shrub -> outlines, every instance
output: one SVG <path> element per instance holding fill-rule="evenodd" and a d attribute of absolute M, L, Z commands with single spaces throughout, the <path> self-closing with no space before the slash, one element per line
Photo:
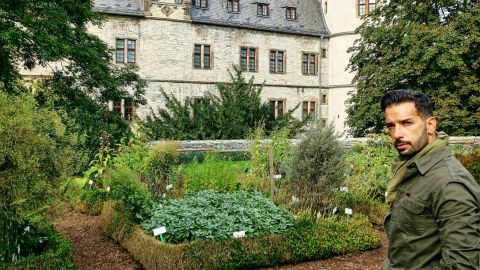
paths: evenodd
<path fill-rule="evenodd" d="M 472 174 L 476 181 L 480 184 L 480 148 L 478 148 L 470 151 L 464 152 L 459 152 L 455 153 L 455 155 L 467 170 Z"/>
<path fill-rule="evenodd" d="M 166 187 L 169 183 L 169 178 L 172 174 L 173 168 L 174 165 L 178 164 L 179 160 L 178 146 L 176 142 L 171 141 L 169 142 L 163 142 L 156 145 L 153 148 L 150 152 L 146 162 L 146 168 L 148 179 L 148 185 L 151 192 L 159 198 L 162 194 L 166 192 Z"/>
<path fill-rule="evenodd" d="M 77 137 L 66 130 L 58 114 L 44 109 L 38 109 L 35 102 L 31 96 L 10 96 L 0 92 L 0 212 L 4 211 L 13 216 L 22 216 L 45 210 L 45 205 L 53 198 L 62 179 L 71 173 L 71 157 L 75 155 L 69 145 L 75 142 Z"/>
<path fill-rule="evenodd" d="M 72 254 L 71 246 L 69 242 L 61 237 L 61 236 L 47 220 L 41 217 L 37 217 L 23 220 L 6 218 L 0 214 L 0 229 L 2 232 L 0 235 L 0 269 L 37 269 L 41 270 L 58 269 L 76 269 Z M 7 226 L 8 235 L 3 233 Z"/>
<path fill-rule="evenodd" d="M 108 198 L 108 193 L 106 190 L 102 189 L 93 188 L 88 185 L 86 185 L 81 194 L 80 198 L 81 204 L 77 206 L 76 210 L 82 213 L 93 215 L 100 215 L 103 204 Z"/>
<path fill-rule="evenodd" d="M 151 219 L 142 222 L 141 226 L 150 233 L 155 228 L 166 225 L 167 231 L 164 235 L 165 242 L 174 243 L 178 243 L 196 240 L 214 240 L 223 239 L 231 237 L 233 232 L 238 231 L 245 231 L 247 237 L 260 235 L 266 233 L 277 233 L 285 231 L 293 226 L 293 218 L 285 211 L 277 207 L 259 194 L 253 194 L 243 191 L 233 193 L 223 194 L 217 193 L 213 191 L 199 191 L 201 192 L 188 193 L 184 199 L 175 199 L 169 200 L 161 204 L 156 204 L 152 210 Z"/>
<path fill-rule="evenodd" d="M 249 162 L 244 161 L 242 162 L 235 162 L 221 159 L 219 153 L 215 152 L 208 152 L 203 163 L 196 162 L 186 165 L 184 169 L 185 189 L 187 191 L 194 191 L 211 189 L 220 192 L 232 192 L 238 190 L 240 184 L 236 177 L 248 170 Z"/>
<path fill-rule="evenodd" d="M 301 209 L 311 209 L 315 212 L 325 213 L 331 209 L 330 202 L 335 189 L 339 187 L 345 177 L 346 169 L 344 158 L 344 148 L 337 139 L 338 138 L 334 131 L 333 126 L 322 128 L 319 123 L 315 123 L 310 131 L 308 131 L 294 150 L 288 168 L 288 175 L 291 183 L 287 186 L 287 194 L 295 195 L 299 200 L 295 207 Z"/>
<path fill-rule="evenodd" d="M 385 198 L 384 196 L 387 184 L 387 174 L 389 173 L 392 161 L 398 154 L 394 147 L 392 147 L 391 139 L 383 135 L 372 135 L 370 140 L 366 143 L 356 143 L 346 157 L 346 163 L 350 165 L 348 169 L 348 174 L 343 185 L 348 188 L 348 192 L 340 192 L 336 194 L 340 204 L 339 206 L 352 208 L 355 212 L 359 212 L 367 215 L 372 223 L 379 224 L 383 224 L 383 220 L 386 213 L 386 206 L 384 203 Z"/>
<path fill-rule="evenodd" d="M 109 184 L 111 188 L 110 197 L 114 200 L 122 201 L 125 205 L 125 209 L 130 218 L 137 221 L 148 218 L 149 209 L 152 203 L 151 196 L 146 185 L 139 180 L 137 175 L 134 171 L 122 164 L 117 164 L 110 174 Z"/>

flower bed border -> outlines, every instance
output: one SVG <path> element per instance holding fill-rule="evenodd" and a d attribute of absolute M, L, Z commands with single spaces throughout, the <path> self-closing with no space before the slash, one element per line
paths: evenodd
<path fill-rule="evenodd" d="M 353 219 L 338 228 L 338 222 L 325 223 L 323 227 L 307 227 L 288 233 L 273 235 L 268 235 L 260 237 L 229 239 L 218 241 L 198 241 L 181 244 L 172 244 L 164 243 L 149 235 L 137 224 L 127 218 L 123 204 L 119 202 L 107 201 L 104 206 L 101 216 L 101 227 L 107 235 L 120 243 L 125 248 L 148 270 L 169 269 L 241 269 L 276 265 L 325 258 L 339 254 L 344 254 L 378 247 L 380 240 L 379 234 L 373 228 L 366 218 L 360 219 Z"/>

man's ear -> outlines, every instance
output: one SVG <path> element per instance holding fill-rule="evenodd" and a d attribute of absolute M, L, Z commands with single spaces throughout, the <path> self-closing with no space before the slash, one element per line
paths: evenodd
<path fill-rule="evenodd" d="M 428 135 L 434 135 L 436 131 L 437 125 L 437 121 L 436 117 L 432 117 L 434 116 L 427 118 L 426 123 L 426 124 Z"/>

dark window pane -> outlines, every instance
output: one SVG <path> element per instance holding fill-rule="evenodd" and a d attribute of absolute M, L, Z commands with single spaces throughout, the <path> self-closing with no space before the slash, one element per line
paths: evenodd
<path fill-rule="evenodd" d="M 117 49 L 124 48 L 124 39 L 116 39 L 116 47 Z"/>
<path fill-rule="evenodd" d="M 127 62 L 130 63 L 135 63 L 135 51 L 133 51 L 129 50 L 127 53 Z"/>
<path fill-rule="evenodd" d="M 122 48 L 121 50 L 117 50 L 116 53 L 116 62 L 119 63 L 123 63 L 124 61 L 124 52 Z"/>

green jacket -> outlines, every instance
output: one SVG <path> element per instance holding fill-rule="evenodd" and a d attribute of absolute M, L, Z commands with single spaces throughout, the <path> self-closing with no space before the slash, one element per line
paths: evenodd
<path fill-rule="evenodd" d="M 382 266 L 382 270 L 453 269 L 471 269 L 480 270 L 480 188 L 472 176 L 453 155 L 451 149 L 447 146 L 435 152 L 428 154 L 408 167 L 403 179 L 398 188 L 397 195 L 391 205 L 385 220 L 385 231 L 389 241 L 388 255 Z"/>

